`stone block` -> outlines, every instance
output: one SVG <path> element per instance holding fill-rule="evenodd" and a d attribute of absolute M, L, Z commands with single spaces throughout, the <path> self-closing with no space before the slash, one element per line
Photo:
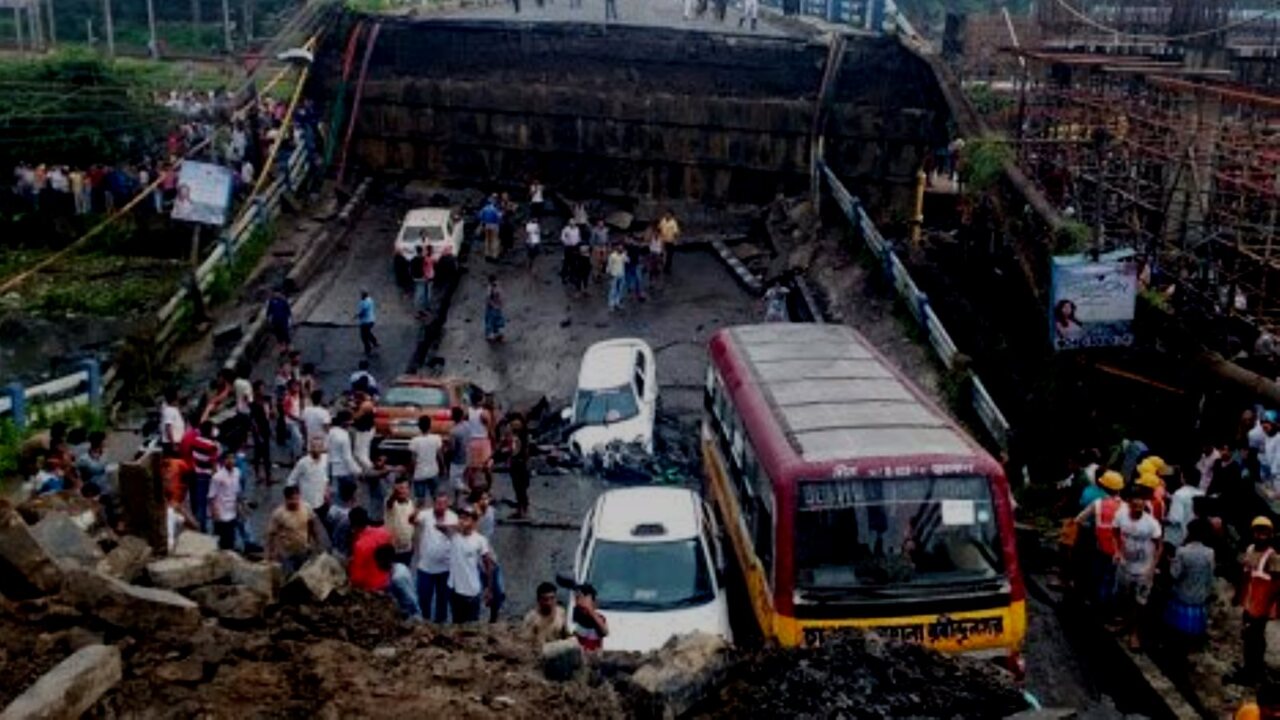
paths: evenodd
<path fill-rule="evenodd" d="M 261 617 L 267 604 L 266 597 L 246 587 L 237 585 L 212 585 L 194 589 L 190 594 L 203 610 L 221 619 L 235 621 L 247 621 Z"/>
<path fill-rule="evenodd" d="M 139 537 L 128 535 L 120 538 L 119 542 L 116 547 L 97 563 L 97 570 L 127 582 L 133 582 L 145 568 L 152 556 L 152 549 L 146 541 Z"/>
<path fill-rule="evenodd" d="M 189 557 L 209 555 L 218 552 L 218 539 L 213 536 L 189 530 L 185 530 L 178 535 L 173 549 L 170 555 L 177 557 Z"/>
<path fill-rule="evenodd" d="M 269 601 L 276 598 L 284 581 L 283 570 L 279 563 L 271 562 L 252 562 L 237 554 L 232 556 L 230 579 L 232 583 L 246 587 L 262 595 Z"/>
<path fill-rule="evenodd" d="M 122 664 L 120 651 L 114 647 L 98 644 L 82 648 L 47 672 L 30 688 L 11 702 L 0 715 L 0 720 L 49 720 L 80 717 L 122 679 Z"/>
<path fill-rule="evenodd" d="M 175 631 L 192 630 L 198 626 L 201 618 L 198 604 L 169 590 L 132 585 L 100 572 L 72 566 L 64 570 L 65 580 L 62 596 L 80 610 L 93 615 L 104 622 L 121 628 L 149 631 L 162 629 Z"/>
<path fill-rule="evenodd" d="M 341 561 L 326 552 L 312 558 L 287 581 L 286 590 L 291 594 L 298 594 L 323 603 L 334 590 L 345 586 L 347 582 L 346 572 Z"/>
<path fill-rule="evenodd" d="M 50 555 L 58 560 L 76 562 L 86 566 L 93 566 L 104 557 L 102 550 L 81 526 L 64 512 L 56 511 L 47 514 L 31 528 L 32 533 Z"/>
<path fill-rule="evenodd" d="M 581 672 L 585 665 L 585 656 L 580 644 L 575 638 L 570 638 L 546 643 L 542 646 L 541 657 L 542 669 L 545 677 L 551 680 L 563 682 L 571 680 Z"/>
<path fill-rule="evenodd" d="M 9 506 L 0 506 L 0 567 L 7 566 L 0 574 L 0 593 L 13 598 L 19 598 L 56 592 L 62 584 L 63 574 L 55 560 L 41 543 L 20 515 Z"/>
<path fill-rule="evenodd" d="M 147 574 L 154 586 L 167 589 L 184 589 L 217 582 L 228 577 L 231 571 L 232 564 L 229 554 L 215 553 L 206 555 L 194 556 L 171 557 L 153 561 L 146 565 Z"/>
<path fill-rule="evenodd" d="M 681 717 L 717 687 L 727 674 L 731 664 L 727 644 L 721 637 L 703 633 L 693 633 L 674 638 L 669 641 L 631 676 L 630 684 L 638 692 L 644 714 L 664 718 Z"/>

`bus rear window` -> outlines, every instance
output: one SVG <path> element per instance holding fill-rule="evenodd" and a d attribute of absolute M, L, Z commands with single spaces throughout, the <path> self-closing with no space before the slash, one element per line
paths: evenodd
<path fill-rule="evenodd" d="M 801 482 L 797 488 L 796 543 L 796 584 L 799 589 L 835 589 L 893 585 L 933 587 L 989 581 L 1002 576 L 1001 549 L 989 482 L 981 477 L 864 478 Z"/>

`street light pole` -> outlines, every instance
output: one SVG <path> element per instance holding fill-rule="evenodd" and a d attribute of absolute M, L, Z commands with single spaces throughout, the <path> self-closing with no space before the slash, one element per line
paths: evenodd
<path fill-rule="evenodd" d="M 154 7 L 154 0 L 146 0 L 146 4 L 149 38 L 148 52 L 152 59 L 159 59 L 159 54 L 158 41 L 156 29 L 156 23 Z"/>
<path fill-rule="evenodd" d="M 103 6 L 108 58 L 114 59 L 115 55 L 114 34 L 113 18 L 111 0 L 103 0 Z"/>
<path fill-rule="evenodd" d="M 228 55 L 232 54 L 234 50 L 231 26 L 229 0 L 222 0 L 222 13 L 223 19 L 225 48 Z"/>

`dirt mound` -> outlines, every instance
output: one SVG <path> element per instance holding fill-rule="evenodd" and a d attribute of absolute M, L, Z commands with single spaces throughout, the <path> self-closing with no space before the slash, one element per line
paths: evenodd
<path fill-rule="evenodd" d="M 1028 708 L 1025 700 L 1008 675 L 985 661 L 943 656 L 918 646 L 889 643 L 870 635 L 841 634 L 815 649 L 766 650 L 742 660 L 731 681 L 722 687 L 714 702 L 704 702 L 700 709 L 702 718 L 763 717 L 846 718 L 1001 718 Z"/>

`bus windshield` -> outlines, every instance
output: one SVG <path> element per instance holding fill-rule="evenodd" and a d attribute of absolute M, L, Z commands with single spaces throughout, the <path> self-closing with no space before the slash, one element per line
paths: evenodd
<path fill-rule="evenodd" d="M 795 525 L 796 583 L 798 590 L 856 590 L 871 587 L 900 586 L 905 590 L 991 582 L 1003 576 L 998 532 L 988 479 L 977 477 L 918 477 L 914 478 L 865 478 L 801 482 L 797 489 L 798 508 Z"/>

